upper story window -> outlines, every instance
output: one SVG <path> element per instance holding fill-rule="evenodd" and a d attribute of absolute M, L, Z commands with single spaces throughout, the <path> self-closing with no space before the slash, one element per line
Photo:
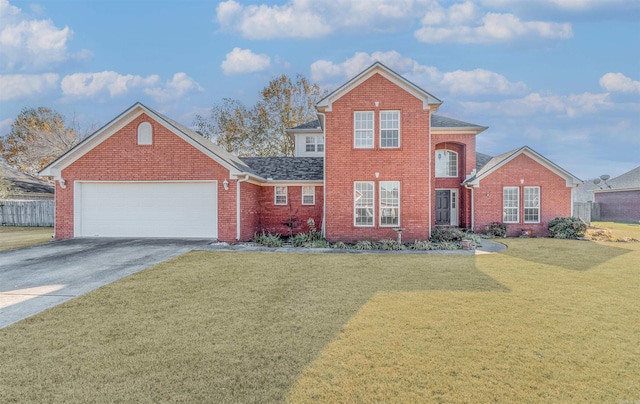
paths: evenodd
<path fill-rule="evenodd" d="M 305 139 L 305 151 L 308 152 L 324 152 L 324 140 L 323 136 L 306 136 Z"/>
<path fill-rule="evenodd" d="M 380 148 L 399 148 L 400 128 L 400 111 L 380 111 Z"/>
<path fill-rule="evenodd" d="M 137 141 L 138 145 L 152 145 L 152 125 L 148 122 L 143 122 L 139 124 L 137 131 Z"/>
<path fill-rule="evenodd" d="M 373 111 L 356 111 L 354 114 L 354 148 L 374 148 L 374 115 Z"/>
<path fill-rule="evenodd" d="M 508 223 L 519 223 L 519 187 L 503 187 L 503 222 Z"/>
<path fill-rule="evenodd" d="M 274 189 L 274 204 L 277 205 L 286 205 L 287 203 L 287 187 L 285 186 L 275 186 Z"/>
<path fill-rule="evenodd" d="M 436 151 L 435 157 L 436 163 L 436 177 L 458 177 L 458 153 L 448 150 L 441 149 Z"/>

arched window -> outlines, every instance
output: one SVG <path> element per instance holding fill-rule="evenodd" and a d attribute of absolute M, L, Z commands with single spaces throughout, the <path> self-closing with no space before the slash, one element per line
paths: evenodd
<path fill-rule="evenodd" d="M 452 151 L 444 149 L 436 150 L 435 156 L 436 162 L 436 177 L 458 177 L 458 154 Z"/>
<path fill-rule="evenodd" d="M 148 122 L 143 122 L 139 124 L 137 132 L 138 140 L 138 145 L 152 145 L 152 125 Z"/>

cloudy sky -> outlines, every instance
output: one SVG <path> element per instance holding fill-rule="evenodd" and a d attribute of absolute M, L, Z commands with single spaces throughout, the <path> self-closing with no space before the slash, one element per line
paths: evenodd
<path fill-rule="evenodd" d="M 375 61 L 379 60 L 444 101 L 438 114 L 490 127 L 478 137 L 477 150 L 493 156 L 526 144 L 584 180 L 604 174 L 618 175 L 640 165 L 640 0 L 315 0 L 245 1 L 165 0 L 34 1 L 0 0 L 0 136 L 8 133 L 14 119 L 24 107 L 47 106 L 86 125 L 104 124 L 138 100 L 190 127 L 196 114 L 205 114 L 213 104 L 229 96 L 250 104 L 272 77 L 301 73 L 325 88 L 334 89 Z"/>

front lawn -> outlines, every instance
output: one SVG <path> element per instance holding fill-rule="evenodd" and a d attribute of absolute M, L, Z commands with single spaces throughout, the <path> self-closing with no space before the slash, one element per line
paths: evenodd
<path fill-rule="evenodd" d="M 0 252 L 13 249 L 21 248 L 44 243 L 52 239 L 53 231 L 53 227 L 24 227 L 4 226 L 0 226 Z"/>
<path fill-rule="evenodd" d="M 468 401 L 615 402 L 639 398 L 640 360 L 640 307 L 637 294 L 640 289 L 640 243 L 600 243 L 545 239 L 506 239 L 510 254 L 470 255 L 372 255 L 191 252 L 26 320 L 0 330 L 0 402 L 363 402 Z M 585 267 L 567 263 L 580 257 Z"/>

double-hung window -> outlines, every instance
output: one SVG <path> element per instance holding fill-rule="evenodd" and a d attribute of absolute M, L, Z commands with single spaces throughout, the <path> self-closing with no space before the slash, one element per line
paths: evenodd
<path fill-rule="evenodd" d="M 315 187 L 313 186 L 303 186 L 302 189 L 302 204 L 305 205 L 314 205 L 315 203 Z"/>
<path fill-rule="evenodd" d="M 540 187 L 524 187 L 524 223 L 538 223 L 540 220 Z"/>
<path fill-rule="evenodd" d="M 519 223 L 519 187 L 503 187 L 503 222 L 508 223 Z"/>
<path fill-rule="evenodd" d="M 436 161 L 435 168 L 436 166 L 436 177 L 458 177 L 458 153 L 448 150 L 440 149 L 436 151 L 435 159 Z"/>
<path fill-rule="evenodd" d="M 354 148 L 374 148 L 374 115 L 373 111 L 356 111 L 354 114 Z"/>
<path fill-rule="evenodd" d="M 363 226 L 372 227 L 374 224 L 374 182 L 354 182 L 354 226 Z"/>
<path fill-rule="evenodd" d="M 324 140 L 322 136 L 306 136 L 305 141 L 305 151 L 308 152 L 324 152 Z"/>
<path fill-rule="evenodd" d="M 380 181 L 380 226 L 399 226 L 400 202 L 399 198 L 400 196 L 400 192 L 399 188 L 400 184 L 399 181 Z"/>
<path fill-rule="evenodd" d="M 380 111 L 380 148 L 400 148 L 400 111 Z"/>
<path fill-rule="evenodd" d="M 287 187 L 285 186 L 275 186 L 274 189 L 274 204 L 277 205 L 286 205 L 287 203 Z"/>

